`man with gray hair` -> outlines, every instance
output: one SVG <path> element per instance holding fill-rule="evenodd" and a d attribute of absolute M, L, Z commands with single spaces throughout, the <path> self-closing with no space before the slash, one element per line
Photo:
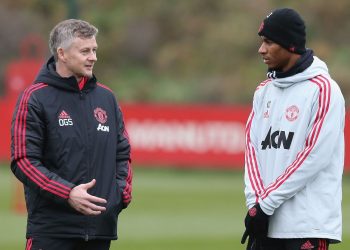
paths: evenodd
<path fill-rule="evenodd" d="M 110 248 L 111 240 L 117 239 L 117 224 L 118 214 L 131 202 L 132 176 L 129 139 L 124 124 L 122 113 L 113 93 L 109 88 L 98 82 L 93 73 L 93 67 L 97 59 L 96 55 L 97 47 L 96 37 L 98 30 L 86 21 L 71 19 L 59 22 L 50 33 L 49 45 L 52 56 L 42 68 L 33 84 L 24 91 L 19 97 L 12 120 L 11 139 L 11 168 L 15 176 L 23 183 L 28 214 L 26 239 L 27 237 L 26 249 L 104 250 Z"/>

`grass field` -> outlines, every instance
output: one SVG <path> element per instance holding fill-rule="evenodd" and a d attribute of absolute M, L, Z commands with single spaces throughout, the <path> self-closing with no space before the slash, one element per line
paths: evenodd
<path fill-rule="evenodd" d="M 134 199 L 130 207 L 121 214 L 119 225 L 119 240 L 112 243 L 111 249 L 140 250 L 238 250 L 245 248 L 239 243 L 243 230 L 243 221 L 246 211 L 244 204 L 242 172 L 238 171 L 212 171 L 161 169 L 154 169 L 134 168 Z M 24 250 L 25 223 L 26 216 L 11 212 L 14 180 L 7 166 L 0 167 L 0 250 Z M 343 240 L 342 244 L 332 245 L 331 249 L 340 250 L 350 250 L 350 176 L 344 177 L 343 209 L 344 213 Z"/>

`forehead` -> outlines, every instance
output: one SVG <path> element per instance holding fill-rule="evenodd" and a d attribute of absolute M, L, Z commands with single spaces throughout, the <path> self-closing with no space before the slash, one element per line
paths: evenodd
<path fill-rule="evenodd" d="M 260 36 L 261 40 L 263 41 L 272 42 L 270 43 L 275 43 L 275 42 L 268 38 L 264 36 Z"/>
<path fill-rule="evenodd" d="M 72 47 L 80 49 L 85 48 L 97 48 L 97 44 L 96 39 L 94 36 L 90 38 L 81 38 L 77 37 L 73 39 L 72 43 Z"/>
<path fill-rule="evenodd" d="M 264 36 L 261 36 L 261 39 L 264 44 L 265 42 L 265 45 L 269 45 L 267 46 L 280 49 L 285 49 L 282 46 L 270 39 Z"/>

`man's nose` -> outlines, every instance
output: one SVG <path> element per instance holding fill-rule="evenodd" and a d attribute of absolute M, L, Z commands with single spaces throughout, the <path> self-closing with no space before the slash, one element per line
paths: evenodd
<path fill-rule="evenodd" d="M 96 53 L 92 52 L 91 54 L 90 52 L 90 55 L 88 59 L 91 61 L 97 61 L 97 57 Z"/>
<path fill-rule="evenodd" d="M 267 53 L 266 46 L 265 47 L 264 43 L 262 43 L 258 50 L 258 53 L 261 54 L 266 54 Z"/>

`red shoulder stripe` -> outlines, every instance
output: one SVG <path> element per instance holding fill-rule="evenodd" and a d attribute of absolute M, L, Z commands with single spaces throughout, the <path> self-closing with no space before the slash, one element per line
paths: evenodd
<path fill-rule="evenodd" d="M 97 85 L 103 88 L 108 90 L 113 93 L 114 93 L 110 88 L 105 85 L 98 82 Z"/>
<path fill-rule="evenodd" d="M 265 86 L 273 80 L 270 79 L 266 79 L 266 80 L 260 83 L 256 89 L 256 91 L 261 88 Z"/>

